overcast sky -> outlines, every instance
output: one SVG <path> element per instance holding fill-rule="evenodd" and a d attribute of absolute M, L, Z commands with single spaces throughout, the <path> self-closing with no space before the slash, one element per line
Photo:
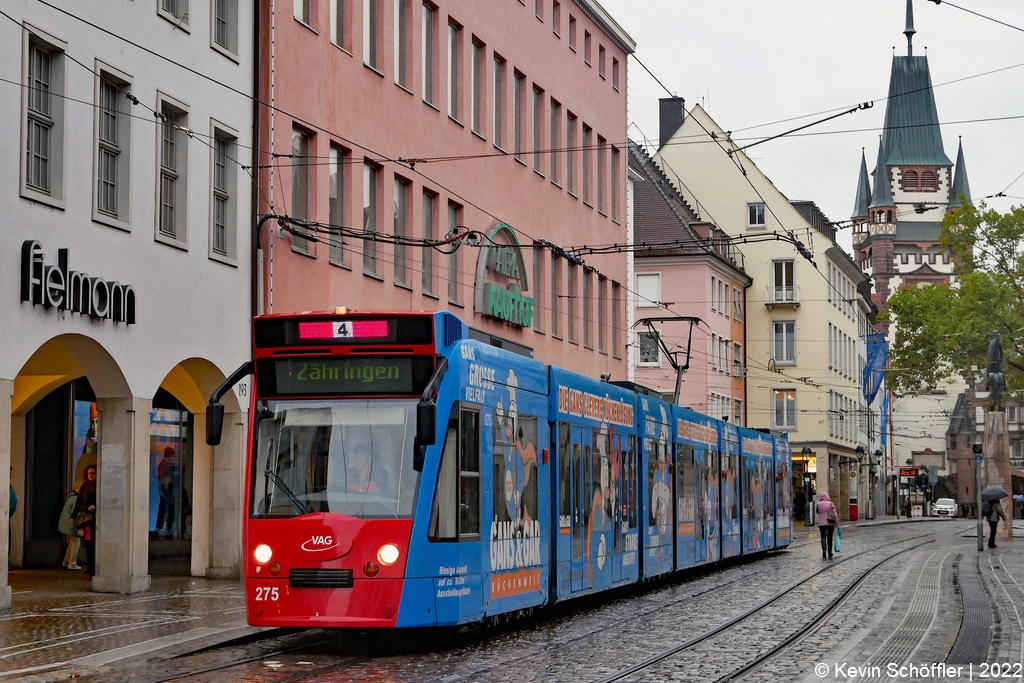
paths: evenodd
<path fill-rule="evenodd" d="M 807 129 L 817 135 L 777 139 L 752 149 L 747 153 L 788 198 L 814 200 L 832 221 L 848 220 L 852 212 L 862 146 L 866 147 L 869 171 L 873 168 L 882 123 L 894 45 L 898 54 L 906 55 L 905 0 L 768 0 L 599 0 L 637 43 L 636 55 L 667 88 L 685 99 L 687 109 L 700 102 L 712 117 L 740 143 L 743 138 L 777 134 L 829 114 L 755 128 L 776 121 L 876 101 L 875 107 Z M 1024 117 L 1024 33 L 967 13 L 946 3 L 914 0 L 915 26 L 914 55 L 927 54 L 946 153 L 955 162 L 958 136 L 962 136 L 973 199 L 1004 191 L 1013 197 L 988 199 L 989 206 L 1002 210 L 1024 202 L 1024 178 L 1014 181 L 1024 170 L 1024 118 L 971 122 L 1002 117 Z M 667 94 L 634 60 L 628 66 L 630 137 L 639 141 L 637 127 L 656 144 L 658 134 L 658 98 Z M 954 4 L 1024 28 L 1024 3 L 1020 0 L 957 0 Z M 940 84 L 1015 65 L 1012 69 L 947 85 Z M 840 243 L 849 248 L 850 229 L 841 231 Z"/>

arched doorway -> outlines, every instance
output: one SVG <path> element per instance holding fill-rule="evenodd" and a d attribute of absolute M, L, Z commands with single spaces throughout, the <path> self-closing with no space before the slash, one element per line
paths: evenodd
<path fill-rule="evenodd" d="M 149 524 L 149 570 L 151 574 L 166 574 L 189 575 L 191 571 L 191 560 L 193 476 L 193 452 L 194 418 L 181 401 L 162 387 L 154 395 L 150 419 Z"/>

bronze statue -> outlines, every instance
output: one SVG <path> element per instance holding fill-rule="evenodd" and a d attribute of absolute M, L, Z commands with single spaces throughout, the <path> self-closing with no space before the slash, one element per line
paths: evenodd
<path fill-rule="evenodd" d="M 993 337 L 989 345 L 986 370 L 988 378 L 989 403 L 991 411 L 1003 411 L 1003 394 L 1005 390 L 1005 381 L 1002 368 L 1003 358 L 1003 350 L 998 330 L 994 330 Z"/>

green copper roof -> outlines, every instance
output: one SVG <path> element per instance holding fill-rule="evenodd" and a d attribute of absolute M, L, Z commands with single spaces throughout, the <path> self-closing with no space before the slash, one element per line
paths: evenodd
<path fill-rule="evenodd" d="M 875 180 L 874 190 L 869 208 L 886 207 L 896 207 L 891 190 L 889 177 L 884 155 L 884 136 L 882 142 L 880 142 L 878 156 L 876 163 Z"/>
<path fill-rule="evenodd" d="M 855 199 L 855 205 L 854 212 L 851 218 L 867 217 L 872 197 L 871 190 L 870 181 L 866 166 L 866 159 L 862 149 L 862 160 L 859 174 L 857 192 Z"/>
<path fill-rule="evenodd" d="M 958 145 L 958 151 L 953 181 L 950 194 L 949 208 L 961 208 L 961 203 L 959 197 L 962 193 L 969 205 L 972 201 L 963 154 L 962 141 Z"/>
<path fill-rule="evenodd" d="M 891 238 L 896 242 L 938 242 L 941 231 L 941 222 L 909 221 L 897 221 L 897 227 L 896 234 Z"/>
<path fill-rule="evenodd" d="M 882 142 L 885 162 L 889 165 L 953 166 L 944 152 L 927 59 L 923 56 L 894 56 L 892 66 Z"/>

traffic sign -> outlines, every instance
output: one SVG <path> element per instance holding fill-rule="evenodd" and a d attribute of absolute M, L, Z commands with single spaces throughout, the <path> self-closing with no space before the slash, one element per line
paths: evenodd
<path fill-rule="evenodd" d="M 976 455 L 974 459 L 976 465 L 978 465 L 982 464 L 982 456 L 980 455 Z"/>

